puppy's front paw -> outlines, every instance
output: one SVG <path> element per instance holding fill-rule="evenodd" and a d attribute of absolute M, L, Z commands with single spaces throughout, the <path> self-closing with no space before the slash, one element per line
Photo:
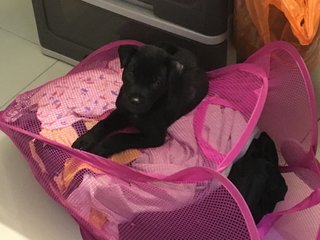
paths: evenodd
<path fill-rule="evenodd" d="M 94 154 L 104 157 L 109 157 L 115 153 L 117 152 L 116 147 L 114 143 L 108 139 L 102 142 L 101 142 L 93 148 L 91 152 Z"/>
<path fill-rule="evenodd" d="M 114 151 L 109 147 L 99 146 L 95 147 L 92 151 L 92 153 L 103 157 L 109 157 L 116 152 Z"/>
<path fill-rule="evenodd" d="M 80 149 L 81 150 L 86 151 L 90 151 L 96 144 L 96 140 L 93 134 L 87 133 L 81 136 L 72 144 L 72 148 Z"/>

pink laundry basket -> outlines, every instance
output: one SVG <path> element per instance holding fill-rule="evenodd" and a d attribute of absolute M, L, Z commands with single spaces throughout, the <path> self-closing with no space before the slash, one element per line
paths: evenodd
<path fill-rule="evenodd" d="M 56 79 L 38 88 L 19 95 L 0 115 L 0 127 L 11 139 L 26 158 L 35 177 L 48 194 L 64 207 L 80 225 L 81 234 L 85 240 L 130 239 L 240 239 L 320 239 L 320 205 L 320 167 L 315 157 L 317 145 L 317 127 L 315 102 L 310 78 L 303 60 L 292 46 L 284 42 L 276 42 L 268 45 L 260 50 L 243 63 L 208 72 L 210 83 L 208 95 L 193 112 L 174 123 L 174 127 L 183 131 L 182 136 L 195 142 L 196 164 L 192 166 L 184 165 L 174 169 L 169 163 L 170 153 L 161 159 L 168 164 L 140 167 L 133 162 L 129 164 L 123 164 L 71 148 L 67 138 L 81 136 L 93 124 L 114 108 L 114 98 L 120 85 L 121 70 L 117 64 L 117 47 L 127 44 L 142 45 L 138 42 L 126 40 L 109 44 L 96 51 L 89 56 L 64 77 Z M 242 196 L 225 175 L 228 168 L 239 155 L 257 128 L 268 133 L 276 144 L 280 158 L 280 168 L 288 186 L 288 192 L 284 201 L 278 203 L 275 211 L 265 216 L 257 226 Z M 223 151 L 218 141 L 211 141 L 205 131 L 211 128 L 213 135 L 219 136 L 218 140 L 228 137 L 225 132 L 209 124 L 218 117 L 213 109 L 217 109 L 221 112 L 237 112 L 245 124 L 232 123 L 240 134 L 233 135 L 233 141 Z M 104 88 L 105 83 L 110 83 L 111 88 Z M 103 105 L 107 100 L 109 105 Z M 223 121 L 230 122 L 230 118 Z"/>

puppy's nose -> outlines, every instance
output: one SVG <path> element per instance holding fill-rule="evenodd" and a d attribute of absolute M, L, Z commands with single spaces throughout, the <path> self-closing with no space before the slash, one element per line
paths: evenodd
<path fill-rule="evenodd" d="M 131 99 L 131 103 L 134 105 L 138 105 L 142 103 L 143 101 L 144 100 L 140 97 L 132 97 Z"/>

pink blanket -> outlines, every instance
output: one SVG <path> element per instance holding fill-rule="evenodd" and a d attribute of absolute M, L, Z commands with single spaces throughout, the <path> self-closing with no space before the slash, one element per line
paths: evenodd
<path fill-rule="evenodd" d="M 117 59 L 109 62 L 108 66 L 105 68 L 90 70 L 74 74 L 68 75 L 44 86 L 32 97 L 32 104 L 38 104 L 37 117 L 41 122 L 41 127 L 47 129 L 57 129 L 69 126 L 77 121 L 92 118 L 98 119 L 102 117 L 104 113 L 115 108 L 115 101 L 122 83 L 121 78 L 122 70 L 121 72 L 119 60 Z"/>

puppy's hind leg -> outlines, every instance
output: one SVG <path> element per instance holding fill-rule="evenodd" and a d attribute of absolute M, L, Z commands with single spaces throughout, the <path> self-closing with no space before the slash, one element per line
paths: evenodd
<path fill-rule="evenodd" d="M 75 148 L 90 152 L 96 145 L 98 145 L 101 140 L 108 135 L 113 132 L 124 128 L 128 126 L 128 122 L 127 118 L 122 115 L 116 110 L 114 110 L 108 117 L 104 119 L 99 122 L 91 129 L 86 133 L 78 138 L 73 144 L 72 147 Z"/>

